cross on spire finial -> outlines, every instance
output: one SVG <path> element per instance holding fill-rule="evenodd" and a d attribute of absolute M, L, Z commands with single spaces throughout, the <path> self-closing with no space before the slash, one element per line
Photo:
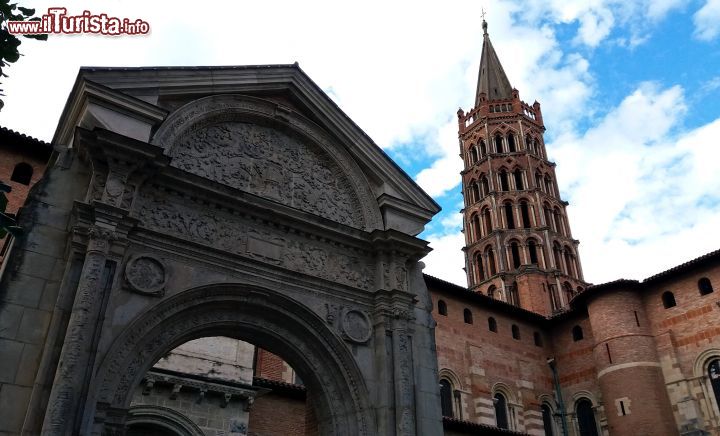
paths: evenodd
<path fill-rule="evenodd" d="M 485 19 L 486 13 L 485 9 L 483 8 L 481 8 L 482 26 L 484 34 L 485 35 L 487 35 L 487 23 Z"/>

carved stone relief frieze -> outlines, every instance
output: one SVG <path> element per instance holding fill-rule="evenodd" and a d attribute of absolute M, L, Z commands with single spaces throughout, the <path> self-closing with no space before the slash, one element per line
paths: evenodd
<path fill-rule="evenodd" d="M 357 253 L 351 250 L 304 236 L 299 233 L 293 233 L 240 216 L 227 211 L 209 210 L 207 205 L 194 204 L 190 199 L 176 197 L 157 190 L 152 190 L 141 193 L 134 212 L 140 220 L 142 227 L 184 238 L 234 254 L 245 256 L 294 271 L 362 289 L 369 290 L 374 282 L 373 269 L 367 254 Z"/>
<path fill-rule="evenodd" d="M 336 164 L 313 146 L 277 129 L 249 123 L 226 121 L 219 123 L 198 126 L 195 130 L 181 138 L 179 143 L 173 148 L 171 165 L 189 172 L 265 198 L 351 226 L 363 228 L 360 211 L 360 204 L 348 180 Z"/>

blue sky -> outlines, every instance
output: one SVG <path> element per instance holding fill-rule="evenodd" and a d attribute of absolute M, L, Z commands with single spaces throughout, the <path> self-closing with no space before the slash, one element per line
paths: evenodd
<path fill-rule="evenodd" d="M 24 56 L 3 81 L 6 106 L 0 114 L 0 124 L 49 141 L 80 65 L 113 66 L 263 64 L 299 62 L 302 68 L 391 156 L 444 207 L 423 234 L 435 250 L 425 259 L 427 273 L 464 285 L 459 187 L 461 162 L 458 156 L 456 108 L 471 109 L 482 40 L 481 7 L 485 8 L 492 40 L 511 82 L 524 101 L 542 103 L 549 157 L 556 162 L 559 186 L 564 199 L 570 201 L 569 214 L 573 236 L 581 241 L 580 254 L 587 281 L 598 283 L 619 278 L 642 278 L 720 247 L 720 143 L 720 0 L 612 0 L 438 1 L 350 2 L 326 1 L 222 2 L 206 1 L 200 14 L 195 2 L 143 2 L 135 0 L 84 1 L 68 0 L 64 2 L 25 1 L 25 5 L 44 10 L 50 6 L 63 6 L 78 14 L 85 10 L 150 22 L 151 35 L 138 37 L 54 36 L 47 43 L 27 42 L 21 46 Z"/>

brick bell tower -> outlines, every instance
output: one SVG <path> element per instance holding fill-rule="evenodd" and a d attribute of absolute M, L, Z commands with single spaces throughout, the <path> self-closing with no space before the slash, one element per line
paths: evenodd
<path fill-rule="evenodd" d="M 567 203 L 560 198 L 555 176 L 555 163 L 548 161 L 543 138 L 544 126 L 540 105 L 537 101 L 531 106 L 520 100 L 518 90 L 511 86 L 488 35 L 487 24 L 483 19 L 483 45 L 474 107 L 467 113 L 458 109 L 459 135 L 461 157 L 465 163 L 462 178 L 466 268 L 469 289 L 535 312 L 546 315 L 563 309 L 577 292 L 585 288 L 578 252 L 578 241 L 572 238 L 566 212 Z"/>

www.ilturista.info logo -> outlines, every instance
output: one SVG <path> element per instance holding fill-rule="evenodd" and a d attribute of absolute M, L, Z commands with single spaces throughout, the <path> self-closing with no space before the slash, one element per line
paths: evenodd
<path fill-rule="evenodd" d="M 94 14 L 86 10 L 80 15 L 67 15 L 67 8 L 53 7 L 37 21 L 8 21 L 7 28 L 10 34 L 26 35 L 49 34 L 96 34 L 116 36 L 121 35 L 147 35 L 150 31 L 150 24 L 140 19 L 131 20 L 127 18 L 112 17 L 105 14 Z"/>

